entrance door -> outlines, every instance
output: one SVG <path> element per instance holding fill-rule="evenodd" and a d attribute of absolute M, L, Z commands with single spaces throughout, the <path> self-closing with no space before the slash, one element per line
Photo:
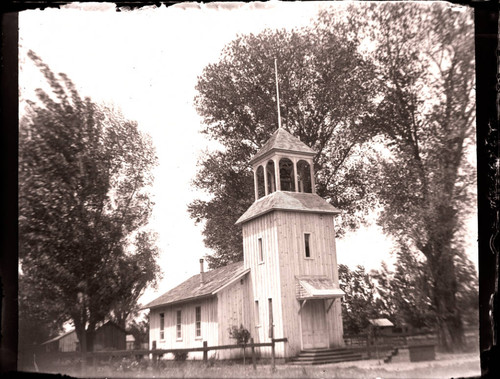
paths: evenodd
<path fill-rule="evenodd" d="M 326 322 L 326 318 L 324 302 L 323 300 L 307 300 L 301 311 L 302 339 L 303 345 L 303 349 L 324 348 L 328 348 L 328 332 Z"/>

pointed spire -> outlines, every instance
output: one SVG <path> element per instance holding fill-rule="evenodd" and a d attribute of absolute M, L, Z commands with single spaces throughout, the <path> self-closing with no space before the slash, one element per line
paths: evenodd
<path fill-rule="evenodd" d="M 281 121 L 280 112 L 279 93 L 278 75 L 277 68 L 277 60 L 276 57 L 274 61 L 275 65 L 275 74 L 276 86 L 277 102 L 278 120 L 278 129 L 281 129 Z"/>

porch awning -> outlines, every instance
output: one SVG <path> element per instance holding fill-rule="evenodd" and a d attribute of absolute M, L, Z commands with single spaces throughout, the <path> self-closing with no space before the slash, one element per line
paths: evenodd
<path fill-rule="evenodd" d="M 297 299 L 301 300 L 308 299 L 326 299 L 339 298 L 344 296 L 345 292 L 340 289 L 333 281 L 333 280 L 325 276 L 317 276 L 313 277 L 303 277 L 297 278 Z"/>

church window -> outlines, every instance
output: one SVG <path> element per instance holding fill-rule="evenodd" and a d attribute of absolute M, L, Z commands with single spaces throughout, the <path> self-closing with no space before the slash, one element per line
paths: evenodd
<path fill-rule="evenodd" d="M 263 243 L 262 238 L 258 238 L 259 262 L 263 262 L 264 261 L 263 252 Z"/>
<path fill-rule="evenodd" d="M 305 256 L 306 258 L 310 258 L 311 256 L 310 239 L 310 233 L 304 233 L 304 242 Z"/>
<path fill-rule="evenodd" d="M 259 301 L 257 300 L 255 300 L 255 325 L 258 326 L 260 325 L 259 305 Z"/>
<path fill-rule="evenodd" d="M 274 161 L 270 160 L 266 165 L 267 184 L 268 190 L 268 194 L 276 191 L 275 169 Z"/>
<path fill-rule="evenodd" d="M 293 163 L 290 159 L 286 158 L 282 158 L 279 162 L 280 187 L 282 191 L 286 191 L 295 192 L 295 185 L 294 172 Z"/>
<path fill-rule="evenodd" d="M 182 314 L 181 310 L 177 310 L 176 315 L 176 338 L 177 340 L 181 340 L 182 338 Z"/>
<path fill-rule="evenodd" d="M 257 169 L 256 175 L 257 179 L 257 183 L 256 183 L 258 194 L 258 198 L 264 197 L 265 195 L 265 189 L 264 174 L 264 170 L 263 166 L 259 166 Z"/>
<path fill-rule="evenodd" d="M 165 322 L 164 313 L 161 313 L 159 314 L 160 318 L 160 340 L 164 340 L 164 336 Z"/>
<path fill-rule="evenodd" d="M 197 337 L 201 337 L 201 307 L 199 306 L 198 305 L 195 309 L 195 336 Z"/>
<path fill-rule="evenodd" d="M 299 160 L 297 164 L 298 184 L 298 192 L 301 192 L 312 193 L 311 178 L 311 169 L 309 163 L 303 160 Z"/>

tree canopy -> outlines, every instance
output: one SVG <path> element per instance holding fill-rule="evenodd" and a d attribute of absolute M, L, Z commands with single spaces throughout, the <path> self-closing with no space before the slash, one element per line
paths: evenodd
<path fill-rule="evenodd" d="M 461 348 L 463 340 L 463 318 L 459 303 L 463 267 L 470 267 L 460 235 L 465 218 L 471 211 L 475 173 L 468 159 L 470 148 L 474 142 L 474 54 L 472 13 L 465 8 L 442 3 L 417 4 L 413 3 L 359 3 L 351 5 L 343 12 L 333 8 L 322 11 L 309 27 L 291 30 L 265 31 L 257 35 L 240 36 L 225 47 L 218 62 L 207 66 L 198 80 L 196 106 L 206 126 L 205 133 L 222 145 L 222 149 L 209 154 L 201 160 L 194 184 L 212 194 L 209 201 L 195 200 L 188 209 L 195 222 L 204 222 L 205 244 L 216 251 L 208 260 L 211 266 L 216 267 L 242 258 L 241 230 L 233 223 L 253 202 L 253 183 L 248 161 L 277 127 L 274 89 L 273 60 L 277 59 L 280 90 L 280 109 L 283 127 L 318 152 L 314 162 L 318 194 L 346 213 L 339 219 L 338 237 L 348 228 L 357 228 L 367 210 L 377 206 L 383 209 L 378 221 L 386 233 L 394 236 L 405 256 L 400 267 L 411 266 L 416 275 L 424 273 L 430 278 L 426 283 L 431 316 L 438 327 L 441 345 L 447 349 Z M 418 315 L 423 323 L 429 314 Z M 412 259 L 420 254 L 423 260 Z"/>
<path fill-rule="evenodd" d="M 431 277 L 429 294 L 442 346 L 450 350 L 463 346 L 462 311 L 458 304 L 460 282 L 459 261 L 464 262 L 464 244 L 460 237 L 465 219 L 474 203 L 472 194 L 476 174 L 468 159 L 467 150 L 474 142 L 475 103 L 474 98 L 474 67 L 472 14 L 464 8 L 458 9 L 444 4 L 434 3 L 430 5 L 420 4 L 401 4 L 396 7 L 386 4 L 369 6 L 358 20 L 358 38 L 368 38 L 376 44 L 371 55 L 377 72 L 382 98 L 373 115 L 371 133 L 385 141 L 385 157 L 379 158 L 378 184 L 375 188 L 376 196 L 384 209 L 379 220 L 385 232 L 394 236 L 405 253 L 425 256 L 425 272 Z M 370 25 L 376 23 L 377 29 Z"/>
<path fill-rule="evenodd" d="M 197 200 L 190 204 L 189 212 L 196 221 L 204 221 L 205 244 L 215 250 L 215 255 L 207 257 L 210 267 L 216 267 L 242 259 L 241 229 L 233 224 L 253 201 L 252 173 L 248 161 L 277 128 L 277 115 L 275 85 L 274 59 L 277 59 L 280 91 L 280 112 L 283 127 L 318 152 L 313 162 L 317 178 L 317 192 L 338 207 L 348 211 L 339 234 L 345 227 L 354 226 L 360 221 L 359 212 L 367 209 L 368 199 L 369 167 L 358 158 L 364 151 L 358 147 L 366 139 L 361 126 L 370 111 L 374 90 L 367 79 L 373 72 L 373 65 L 359 54 L 353 40 L 345 39 L 343 25 L 338 23 L 337 28 L 319 30 L 313 27 L 297 30 L 264 31 L 257 35 L 252 34 L 240 36 L 224 48 L 219 62 L 207 66 L 198 80 L 196 106 L 206 125 L 205 134 L 222 144 L 222 150 L 210 153 L 201 161 L 194 185 L 212 194 L 210 201 Z"/>
<path fill-rule="evenodd" d="M 118 110 L 81 98 L 70 79 L 64 74 L 56 74 L 31 50 L 28 55 L 44 75 L 50 90 L 37 89 L 38 101 L 29 101 L 26 115 L 19 122 L 19 255 L 24 286 L 20 287 L 20 299 L 33 300 L 42 306 L 41 313 L 50 311 L 57 325 L 70 320 L 74 325 L 80 342 L 85 332 L 88 348 L 92 348 L 92 334 L 96 327 L 107 319 L 122 319 L 133 310 L 132 306 L 148 285 L 156 282 L 159 271 L 156 261 L 158 253 L 155 243 L 155 235 L 146 229 L 153 204 L 148 191 L 153 182 L 151 169 L 158 163 L 150 137 L 139 131 L 137 123 L 126 119 Z M 20 313 L 20 330 L 31 327 L 33 320 L 29 314 Z"/>

